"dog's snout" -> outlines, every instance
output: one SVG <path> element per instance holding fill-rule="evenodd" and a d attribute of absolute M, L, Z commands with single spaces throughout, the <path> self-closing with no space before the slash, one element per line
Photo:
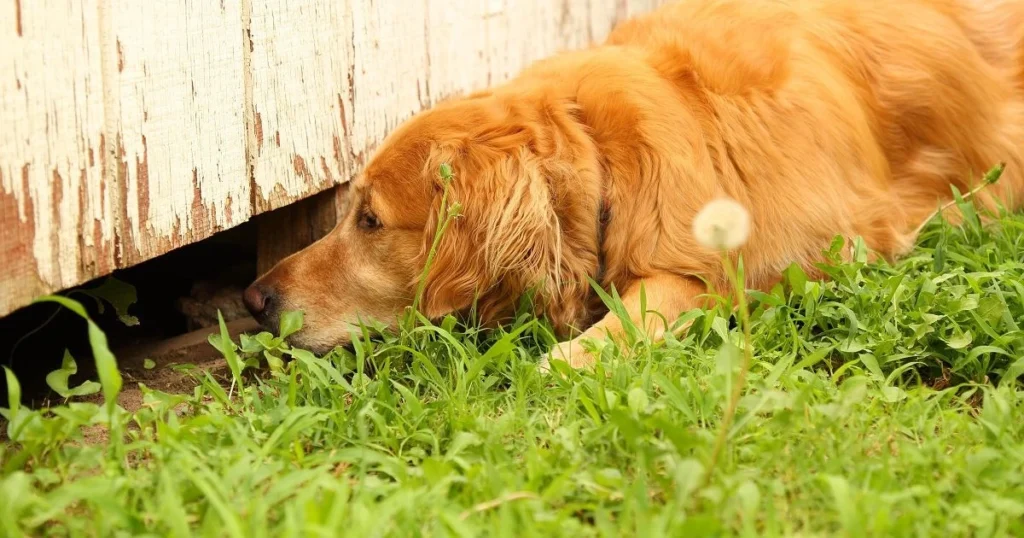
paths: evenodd
<path fill-rule="evenodd" d="M 272 292 L 265 288 L 255 285 L 250 285 L 243 293 L 242 298 L 246 308 L 256 320 L 262 321 L 268 311 L 273 298 Z"/>

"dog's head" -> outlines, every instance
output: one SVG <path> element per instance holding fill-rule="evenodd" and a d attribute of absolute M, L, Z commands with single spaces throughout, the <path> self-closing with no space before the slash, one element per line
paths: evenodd
<path fill-rule="evenodd" d="M 422 289 L 420 312 L 433 319 L 475 306 L 482 321 L 494 321 L 512 312 L 522 294 L 532 290 L 557 326 L 577 321 L 585 308 L 582 303 L 588 291 L 587 278 L 597 267 L 597 221 L 600 195 L 595 153 L 576 122 L 575 109 L 559 101 L 539 100 L 531 104 L 511 103 L 486 94 L 446 103 L 413 117 L 389 136 L 350 187 L 348 211 L 330 234 L 281 262 L 244 292 L 246 307 L 267 328 L 276 329 L 282 311 L 303 310 L 305 326 L 291 338 L 294 344 L 320 352 L 348 343 L 355 328 L 372 320 L 393 326 Z M 448 211 L 457 212 L 435 243 Z M 450 182 L 442 171 L 452 170 Z"/>

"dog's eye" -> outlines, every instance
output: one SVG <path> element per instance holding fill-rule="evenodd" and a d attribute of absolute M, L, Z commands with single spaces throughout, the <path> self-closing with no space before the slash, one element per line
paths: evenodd
<path fill-rule="evenodd" d="M 363 212 L 360 216 L 358 223 L 358 228 L 368 231 L 378 230 L 381 226 L 379 219 L 373 214 L 369 212 Z"/>

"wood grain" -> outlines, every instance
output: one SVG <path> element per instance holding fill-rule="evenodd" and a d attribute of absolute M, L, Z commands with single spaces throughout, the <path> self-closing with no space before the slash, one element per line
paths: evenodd
<path fill-rule="evenodd" d="M 103 38 L 116 49 L 116 69 L 105 74 L 110 82 L 107 92 L 108 135 L 116 148 L 116 176 L 124 201 L 119 237 L 123 266 L 137 263 L 246 221 L 251 214 L 251 185 L 246 179 L 241 0 L 202 1 L 170 0 L 143 3 L 136 0 L 109 0 L 110 29 Z"/>
<path fill-rule="evenodd" d="M 112 270 L 116 266 L 115 239 L 116 227 L 117 183 L 104 181 L 105 148 L 103 86 L 98 2 L 94 0 L 66 0 L 41 3 L 0 1 L 0 276 L 0 315 L 8 312 L 37 296 Z"/>

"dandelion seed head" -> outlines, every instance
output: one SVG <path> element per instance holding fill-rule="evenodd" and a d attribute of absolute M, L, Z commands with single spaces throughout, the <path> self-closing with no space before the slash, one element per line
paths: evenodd
<path fill-rule="evenodd" d="M 693 233 L 698 242 L 705 247 L 718 250 L 730 250 L 735 249 L 745 244 L 749 236 L 750 230 L 750 216 L 747 210 L 735 200 L 723 197 L 713 200 L 704 206 L 693 221 Z"/>

